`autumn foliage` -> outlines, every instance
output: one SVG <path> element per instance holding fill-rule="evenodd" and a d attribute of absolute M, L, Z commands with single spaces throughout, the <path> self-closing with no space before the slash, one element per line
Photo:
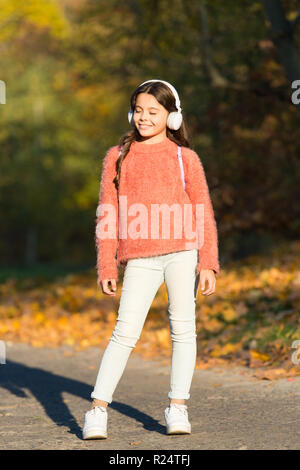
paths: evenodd
<path fill-rule="evenodd" d="M 201 295 L 200 286 L 198 290 L 196 314 L 197 338 L 197 368 L 206 368 L 218 364 L 227 367 L 231 365 L 245 365 L 255 370 L 255 376 L 269 379 L 300 374 L 300 366 L 292 362 L 292 342 L 300 338 L 300 242 L 295 242 L 273 251 L 271 257 L 250 257 L 242 263 L 232 263 L 223 269 L 217 281 L 216 293 L 208 297 Z M 9 278 L 0 285 L 1 304 L 0 309 L 0 338 L 5 341 L 28 343 L 34 347 L 55 347 L 67 344 L 78 351 L 92 346 L 102 348 L 106 347 L 116 323 L 121 287 L 119 282 L 116 298 L 112 298 L 105 295 L 96 287 L 94 270 L 79 274 L 72 274 L 49 281 L 42 278 L 31 278 L 20 280 Z M 132 354 L 139 354 L 144 358 L 159 360 L 169 363 L 172 351 L 167 312 L 168 302 L 166 287 L 164 283 L 158 291 L 150 309 L 139 340 Z"/>

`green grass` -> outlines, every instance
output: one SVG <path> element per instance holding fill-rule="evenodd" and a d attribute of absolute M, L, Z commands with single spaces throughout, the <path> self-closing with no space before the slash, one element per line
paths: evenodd
<path fill-rule="evenodd" d="M 20 280 L 21 281 L 29 279 L 40 280 L 47 280 L 51 281 L 59 277 L 71 274 L 83 273 L 87 274 L 87 271 L 92 271 L 93 267 L 90 265 L 68 265 L 52 264 L 37 264 L 33 266 L 29 267 L 25 266 L 0 266 L 0 283 L 3 283 L 10 279 Z"/>

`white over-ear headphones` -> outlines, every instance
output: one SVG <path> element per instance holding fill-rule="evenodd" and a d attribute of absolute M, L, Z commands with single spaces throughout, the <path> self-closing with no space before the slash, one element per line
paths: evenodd
<path fill-rule="evenodd" d="M 169 113 L 167 121 L 167 125 L 170 129 L 174 130 L 178 130 L 180 127 L 182 123 L 182 117 L 180 104 L 180 100 L 178 94 L 176 90 L 171 84 L 167 82 L 162 80 L 155 79 L 153 80 L 148 80 L 139 85 L 140 86 L 148 82 L 153 82 L 158 81 L 163 83 L 167 85 L 171 90 L 172 91 L 175 98 L 177 111 Z M 128 113 L 128 119 L 130 124 L 134 126 L 133 115 L 133 111 L 131 107 Z"/>

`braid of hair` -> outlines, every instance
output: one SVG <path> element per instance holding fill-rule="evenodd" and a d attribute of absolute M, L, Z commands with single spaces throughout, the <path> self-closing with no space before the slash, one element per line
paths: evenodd
<path fill-rule="evenodd" d="M 133 129 L 129 131 L 121 138 L 120 145 L 121 149 L 122 148 L 121 154 L 120 155 L 116 162 L 116 176 L 113 181 L 117 190 L 119 190 L 122 163 L 129 151 L 132 143 L 136 139 L 138 135 L 136 129 Z"/>

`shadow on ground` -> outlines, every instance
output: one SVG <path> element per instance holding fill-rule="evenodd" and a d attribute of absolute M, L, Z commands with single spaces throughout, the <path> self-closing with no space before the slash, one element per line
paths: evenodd
<path fill-rule="evenodd" d="M 59 426 L 67 426 L 69 429 L 69 433 L 73 434 L 82 439 L 82 427 L 78 425 L 76 420 L 63 400 L 62 393 L 67 392 L 79 398 L 90 400 L 88 410 L 91 402 L 90 395 L 94 388 L 83 382 L 52 373 L 39 368 L 30 367 L 10 360 L 6 362 L 6 366 L 0 369 L 1 374 L 0 387 L 8 391 L 18 397 L 24 398 L 28 397 L 26 390 L 30 391 L 35 398 L 40 402 L 49 418 Z M 109 407 L 124 415 L 132 418 L 136 421 L 142 423 L 145 429 L 165 435 L 165 427 L 160 424 L 157 420 L 133 407 L 113 400 Z"/>

